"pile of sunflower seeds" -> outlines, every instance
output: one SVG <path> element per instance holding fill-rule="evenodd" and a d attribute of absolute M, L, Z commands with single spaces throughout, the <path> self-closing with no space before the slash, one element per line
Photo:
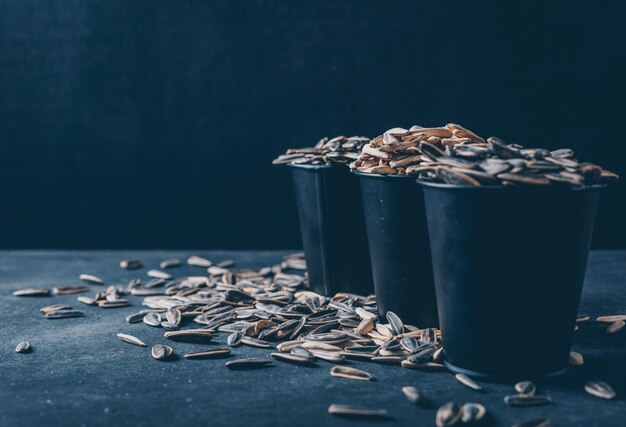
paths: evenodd
<path fill-rule="evenodd" d="M 578 187 L 596 184 L 602 184 L 617 180 L 618 175 L 592 163 L 580 163 L 574 157 L 573 151 L 567 148 L 550 151 L 539 148 L 527 148 L 514 144 L 507 145 L 498 137 L 491 137 L 484 141 L 469 140 L 453 145 L 447 145 L 444 150 L 437 147 L 422 147 L 422 151 L 427 158 L 422 161 L 419 167 L 412 169 L 423 180 L 458 185 L 478 186 L 483 185 L 532 186 L 563 185 Z"/>
<path fill-rule="evenodd" d="M 331 139 L 327 137 L 320 140 L 314 147 L 297 149 L 289 149 L 285 154 L 281 155 L 271 163 L 276 164 L 309 164 L 313 165 L 334 164 L 347 164 L 357 159 L 364 145 L 369 141 L 369 137 L 357 136 L 346 137 L 344 136 L 338 136 Z"/>
<path fill-rule="evenodd" d="M 357 160 L 350 165 L 351 169 L 361 172 L 386 175 L 390 174 L 399 175 L 416 175 L 421 169 L 422 163 L 432 163 L 433 157 L 438 156 L 445 151 L 447 147 L 468 143 L 485 143 L 481 137 L 457 124 L 450 123 L 443 127 L 437 127 L 427 128 L 415 125 L 408 129 L 400 128 L 393 128 L 373 139 L 363 147 L 362 151 Z"/>

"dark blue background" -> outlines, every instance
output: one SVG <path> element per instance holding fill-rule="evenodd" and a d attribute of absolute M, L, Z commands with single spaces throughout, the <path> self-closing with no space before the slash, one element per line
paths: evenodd
<path fill-rule="evenodd" d="M 393 126 L 434 125 L 457 122 L 485 136 L 499 135 L 508 142 L 552 148 L 572 146 L 580 159 L 596 162 L 626 176 L 626 144 L 623 140 L 626 57 L 623 44 L 626 3 L 608 0 L 591 2 L 433 1 L 254 1 L 0 0 L 0 222 L 0 247 L 129 247 L 279 248 L 300 246 L 289 171 L 269 165 L 273 157 L 288 147 L 311 145 L 324 135 L 363 134 L 374 136 Z M 621 201 L 626 195 L 624 184 L 617 184 L 603 195 L 594 246 L 626 247 Z"/>

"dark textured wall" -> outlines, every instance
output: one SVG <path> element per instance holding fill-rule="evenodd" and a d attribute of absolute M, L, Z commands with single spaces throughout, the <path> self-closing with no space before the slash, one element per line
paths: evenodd
<path fill-rule="evenodd" d="M 0 147 L 1 247 L 146 247 L 271 248 L 300 245 L 288 171 L 269 165 L 274 156 L 288 147 L 313 144 L 320 136 L 353 133 L 375 135 L 392 126 L 437 125 L 456 121 L 486 136 L 495 134 L 510 142 L 553 148 L 569 146 L 577 150 L 579 158 L 600 163 L 626 177 L 626 144 L 622 142 L 626 61 L 623 45 L 626 3 L 606 0 L 594 2 L 424 1 L 254 1 L 0 0 Z M 626 247 L 621 201 L 626 195 L 624 184 L 617 184 L 603 195 L 594 245 L 604 247 Z"/>

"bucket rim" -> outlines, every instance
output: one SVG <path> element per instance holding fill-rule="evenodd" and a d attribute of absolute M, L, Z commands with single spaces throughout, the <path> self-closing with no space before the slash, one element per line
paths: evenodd
<path fill-rule="evenodd" d="M 364 177 L 382 179 L 408 180 L 414 180 L 417 178 L 412 175 L 406 175 L 388 174 L 388 175 L 368 173 L 355 170 L 351 170 L 350 172 L 360 177 Z"/>
<path fill-rule="evenodd" d="M 575 192 L 598 191 L 606 188 L 609 184 L 595 184 L 578 187 L 566 186 L 556 186 L 552 185 L 540 186 L 532 186 L 530 185 L 517 187 L 498 185 L 484 185 L 478 186 L 466 185 L 450 184 L 427 181 L 416 179 L 417 185 L 428 188 L 433 188 L 445 190 L 476 191 L 532 191 L 536 191 Z"/>

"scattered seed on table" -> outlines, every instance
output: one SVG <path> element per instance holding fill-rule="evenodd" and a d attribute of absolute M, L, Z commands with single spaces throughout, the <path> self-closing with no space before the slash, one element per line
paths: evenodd
<path fill-rule="evenodd" d="M 151 349 L 151 357 L 157 360 L 165 360 L 169 358 L 173 353 L 173 351 L 172 347 L 166 345 L 160 344 L 155 344 Z"/>
<path fill-rule="evenodd" d="M 28 353 L 31 349 L 30 345 L 28 341 L 22 341 L 18 343 L 15 349 L 15 352 L 20 353 Z"/>
<path fill-rule="evenodd" d="M 464 423 L 473 423 L 478 422 L 483 419 L 486 413 L 486 408 L 482 404 L 476 403 L 465 403 L 461 408 L 462 415 L 460 420 Z"/>
<path fill-rule="evenodd" d="M 511 427 L 550 427 L 551 425 L 550 419 L 542 418 L 540 419 L 535 419 L 524 421 L 517 422 Z"/>
<path fill-rule="evenodd" d="M 136 337 L 128 334 L 118 333 L 117 336 L 119 339 L 127 343 L 143 347 L 147 347 L 147 345 L 142 341 Z"/>
<path fill-rule="evenodd" d="M 590 381 L 585 384 L 585 391 L 590 394 L 596 397 L 604 399 L 610 400 L 615 398 L 616 394 L 612 387 L 606 383 L 601 381 Z"/>
<path fill-rule="evenodd" d="M 224 349 L 213 349 L 193 352 L 185 354 L 183 357 L 187 359 L 200 359 L 219 358 L 227 356 L 231 353 L 229 349 L 222 348 Z"/>
<path fill-rule="evenodd" d="M 119 264 L 121 268 L 128 270 L 132 270 L 141 268 L 142 267 L 142 263 L 138 260 L 121 260 Z"/>
<path fill-rule="evenodd" d="M 166 269 L 180 266 L 181 265 L 181 261 L 179 259 L 173 258 L 172 259 L 168 259 L 161 262 L 160 264 L 160 268 L 162 269 Z"/>
<path fill-rule="evenodd" d="M 355 380 L 368 381 L 372 379 L 372 375 L 368 372 L 359 369 L 343 366 L 334 366 L 330 371 L 330 376 L 338 377 Z"/>
<path fill-rule="evenodd" d="M 163 279 L 167 280 L 172 279 L 172 276 L 168 273 L 159 270 L 153 269 L 152 269 L 147 272 L 147 276 L 159 279 Z"/>
<path fill-rule="evenodd" d="M 272 352 L 274 353 L 269 354 L 276 359 L 297 364 L 302 365 L 310 366 L 315 365 L 315 361 L 305 356 L 289 353 Z"/>
<path fill-rule="evenodd" d="M 164 335 L 165 338 L 170 339 L 177 341 L 194 342 L 204 343 L 212 340 L 213 334 L 210 330 L 204 329 L 185 329 L 187 330 L 171 331 L 165 332 Z"/>
<path fill-rule="evenodd" d="M 80 296 L 76 299 L 80 302 L 87 305 L 93 306 L 98 305 L 97 301 L 95 299 L 85 296 Z"/>
<path fill-rule="evenodd" d="M 331 404 L 328 409 L 329 413 L 336 416 L 369 419 L 374 419 L 387 418 L 388 414 L 387 410 L 348 405 Z"/>
<path fill-rule="evenodd" d="M 461 406 L 460 408 L 456 403 L 450 402 L 441 406 L 437 411 L 435 420 L 437 427 L 451 427 L 459 422 L 462 416 Z"/>
<path fill-rule="evenodd" d="M 598 322 L 605 323 L 613 323 L 620 320 L 626 321 L 626 315 L 608 315 L 606 316 L 600 316 L 596 318 L 597 323 Z"/>
<path fill-rule="evenodd" d="M 402 391 L 408 400 L 413 403 L 418 403 L 420 400 L 420 394 L 417 388 L 412 386 L 404 386 L 406 387 L 402 387 Z"/>
<path fill-rule="evenodd" d="M 229 361 L 225 363 L 225 366 L 231 369 L 237 370 L 241 370 L 254 369 L 265 367 L 272 364 L 271 360 L 263 358 L 243 358 Z"/>
<path fill-rule="evenodd" d="M 80 286 L 64 285 L 59 286 L 55 286 L 52 290 L 53 295 L 66 295 L 80 293 L 84 292 L 88 292 L 92 289 L 87 286 Z"/>
<path fill-rule="evenodd" d="M 575 366 L 579 366 L 584 364 L 584 360 L 583 355 L 579 353 L 574 351 L 571 351 L 569 355 L 569 362 L 570 364 Z"/>
<path fill-rule="evenodd" d="M 466 375 L 464 374 L 459 373 L 455 375 L 455 377 L 461 384 L 465 385 L 465 386 L 477 391 L 482 391 L 483 387 L 475 381 Z"/>
<path fill-rule="evenodd" d="M 525 395 L 530 395 L 530 396 L 534 395 L 536 391 L 536 387 L 534 383 L 531 381 L 522 381 L 515 384 L 514 388 L 517 393 Z"/>
<path fill-rule="evenodd" d="M 187 264 L 193 266 L 203 267 L 207 268 L 212 266 L 212 262 L 207 259 L 197 256 L 190 256 L 187 260 Z"/>
<path fill-rule="evenodd" d="M 552 401 L 548 396 L 528 395 L 518 394 L 516 395 L 509 395 L 504 397 L 504 403 L 510 406 L 535 406 L 548 404 Z"/>
<path fill-rule="evenodd" d="M 100 278 L 96 276 L 88 274 L 79 274 L 79 279 L 85 282 L 91 283 L 94 284 L 103 285 L 104 281 Z"/>
<path fill-rule="evenodd" d="M 626 324 L 624 320 L 617 320 L 609 325 L 607 328 L 606 332 L 610 334 L 616 333 L 623 329 Z"/>
<path fill-rule="evenodd" d="M 50 291 L 49 289 L 27 288 L 25 289 L 17 290 L 12 293 L 13 296 L 28 297 L 37 297 L 46 296 L 50 295 Z"/>

